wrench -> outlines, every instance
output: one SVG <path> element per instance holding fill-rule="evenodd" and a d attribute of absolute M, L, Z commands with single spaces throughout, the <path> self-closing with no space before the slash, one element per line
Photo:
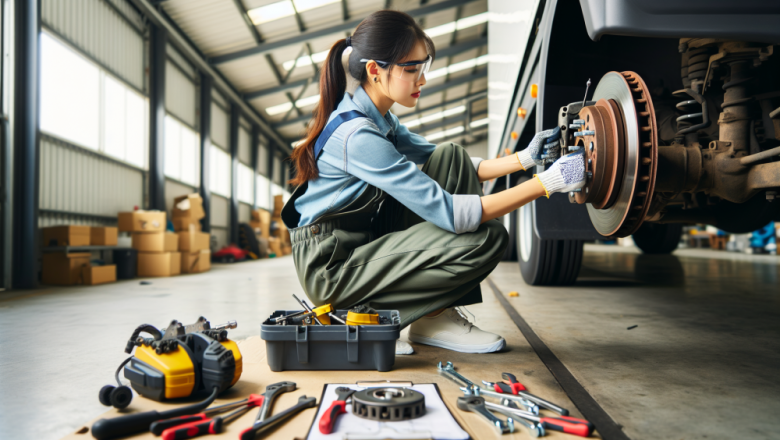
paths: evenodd
<path fill-rule="evenodd" d="M 524 386 L 520 383 L 519 383 L 514 375 L 509 373 L 502 373 L 502 378 L 510 382 L 512 390 L 516 394 L 521 396 L 528 400 L 537 404 L 541 407 L 551 410 L 565 416 L 569 414 L 568 410 L 543 399 L 528 392 Z"/>
<path fill-rule="evenodd" d="M 439 372 L 458 382 L 464 383 L 469 390 L 476 390 L 467 392 L 462 388 L 465 394 L 484 395 L 501 399 L 502 398 L 506 398 L 512 400 L 525 407 L 531 412 L 538 414 L 539 406 L 521 397 L 497 393 L 492 391 L 481 388 L 460 374 L 456 372 L 454 366 L 450 361 L 445 364 L 438 362 L 438 368 Z"/>
<path fill-rule="evenodd" d="M 457 404 L 458 408 L 464 411 L 473 412 L 481 415 L 492 425 L 498 429 L 501 434 L 504 434 L 514 432 L 514 422 L 512 418 L 508 418 L 506 422 L 503 421 L 486 409 L 484 398 L 477 396 L 463 396 L 458 398 Z"/>
<path fill-rule="evenodd" d="M 508 408 L 494 403 L 486 402 L 485 404 L 486 408 L 503 413 L 510 412 L 516 416 L 538 424 L 541 427 L 545 429 L 562 432 L 583 437 L 588 437 L 592 434 L 594 427 L 591 423 L 585 420 L 568 416 L 552 417 L 536 416 L 526 411 Z"/>
<path fill-rule="evenodd" d="M 540 437 L 545 435 L 545 428 L 539 423 L 530 422 L 511 411 L 510 408 L 504 406 L 486 402 L 484 405 L 492 411 L 497 412 L 505 416 L 526 427 L 532 437 Z"/>
<path fill-rule="evenodd" d="M 239 435 L 240 440 L 253 440 L 260 434 L 274 427 L 302 411 L 306 409 L 316 406 L 316 398 L 303 396 L 299 397 L 298 403 L 291 407 L 263 421 L 257 422 L 250 427 L 241 432 L 240 437 Z"/>
<path fill-rule="evenodd" d="M 295 382 L 284 381 L 273 384 L 267 386 L 265 392 L 262 394 L 263 398 L 262 404 L 256 418 L 255 423 L 264 421 L 270 412 L 273 405 L 274 400 L 281 394 L 294 391 L 297 386 Z"/>

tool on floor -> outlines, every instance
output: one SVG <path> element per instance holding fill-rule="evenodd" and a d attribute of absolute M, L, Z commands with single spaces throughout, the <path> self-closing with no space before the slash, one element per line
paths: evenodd
<path fill-rule="evenodd" d="M 263 399 L 261 403 L 260 409 L 256 418 L 255 423 L 264 421 L 270 413 L 274 402 L 278 396 L 284 393 L 295 391 L 297 387 L 297 383 L 286 381 L 273 384 L 267 386 L 264 393 L 262 395 Z"/>
<path fill-rule="evenodd" d="M 179 440 L 197 437 L 202 435 L 211 434 L 217 434 L 221 433 L 224 426 L 249 411 L 250 409 L 262 404 L 263 399 L 262 396 L 252 395 L 260 398 L 250 399 L 244 406 L 224 416 L 216 416 L 210 419 L 199 420 L 168 428 L 162 432 L 162 440 Z"/>
<path fill-rule="evenodd" d="M 497 406 L 501 408 L 495 408 L 491 402 L 485 402 L 485 406 L 491 411 L 496 412 L 513 420 L 514 420 L 515 424 L 519 424 L 527 428 L 529 433 L 533 437 L 540 437 L 546 434 L 544 427 L 539 423 L 531 422 L 513 413 L 509 407 L 504 407 L 502 404 Z"/>
<path fill-rule="evenodd" d="M 219 414 L 237 408 L 246 406 L 251 408 L 262 405 L 263 399 L 263 395 L 251 394 L 247 399 L 243 399 L 238 401 L 222 405 L 207 408 L 202 412 L 198 414 L 188 415 L 163 420 L 159 420 L 152 423 L 149 430 L 153 435 L 158 436 L 162 435 L 165 430 L 175 427 L 195 422 L 199 422 L 208 420 L 214 415 Z"/>
<path fill-rule="evenodd" d="M 336 420 L 339 415 L 346 413 L 347 399 L 356 391 L 346 387 L 339 387 L 335 390 L 338 396 L 336 400 L 332 402 L 330 406 L 321 417 L 318 425 L 319 427 L 319 431 L 323 434 L 328 434 L 332 433 Z"/>
<path fill-rule="evenodd" d="M 282 423 L 289 418 L 306 409 L 316 406 L 316 398 L 303 396 L 299 397 L 298 403 L 287 409 L 265 420 L 254 423 L 252 427 L 245 429 L 239 436 L 240 440 L 253 440 L 257 436 Z"/>
<path fill-rule="evenodd" d="M 447 376 L 454 381 L 464 384 L 468 390 L 473 388 L 478 390 L 479 394 L 492 397 L 499 399 L 506 398 L 524 407 L 529 411 L 538 414 L 539 407 L 536 403 L 528 401 L 522 397 L 509 394 L 503 394 L 481 388 L 457 372 L 454 366 L 450 361 L 445 364 L 439 361 L 438 366 L 439 372 Z M 471 394 L 477 394 L 474 392 L 468 392 Z M 466 392 L 464 388 L 460 389 Z"/>
<path fill-rule="evenodd" d="M 425 396 L 421 393 L 408 388 L 391 387 L 365 389 L 356 393 L 352 396 L 353 414 L 361 418 L 378 421 L 397 421 L 415 419 L 421 417 L 426 413 L 425 402 Z"/>
<path fill-rule="evenodd" d="M 118 371 L 124 367 L 124 375 L 134 390 L 144 397 L 159 401 L 209 393 L 210 397 L 200 403 L 179 409 L 160 413 L 153 411 L 97 421 L 92 428 L 93 436 L 99 439 L 107 439 L 148 430 L 151 423 L 158 420 L 198 413 L 212 403 L 217 395 L 237 382 L 242 372 L 242 357 L 236 343 L 227 338 L 227 329 L 236 327 L 235 320 L 212 329 L 207 319 L 201 316 L 195 323 L 186 326 L 175 320 L 162 332 L 150 324 L 143 324 L 134 330 L 125 347 L 126 353 L 131 353 L 135 346 L 135 353 L 121 364 L 115 375 L 118 383 Z M 119 400 L 114 397 L 119 391 L 103 387 L 99 396 L 101 403 L 114 403 Z M 132 395 L 128 391 L 124 406 L 128 405 Z M 148 333 L 152 338 L 141 337 L 141 333 Z"/>
<path fill-rule="evenodd" d="M 473 412 L 482 416 L 492 425 L 498 429 L 501 434 L 511 433 L 514 432 L 514 421 L 511 417 L 504 421 L 497 417 L 489 411 L 487 409 L 485 399 L 479 396 L 463 396 L 458 398 L 457 403 L 458 408 L 464 411 Z"/>
<path fill-rule="evenodd" d="M 562 432 L 583 437 L 589 437 L 592 433 L 594 428 L 592 424 L 585 420 L 568 416 L 550 417 L 538 416 L 522 410 L 508 408 L 504 406 L 486 401 L 485 405 L 489 410 L 504 411 L 508 411 L 522 418 L 539 424 L 545 429 Z"/>
<path fill-rule="evenodd" d="M 506 380 L 504 382 L 494 383 L 495 382 L 482 381 L 487 387 L 492 388 L 498 393 L 507 394 L 519 395 L 527 400 L 536 404 L 543 408 L 552 410 L 562 415 L 568 415 L 568 410 L 530 393 L 529 393 L 524 385 L 517 381 L 516 377 L 509 373 L 502 373 L 502 377 Z"/>

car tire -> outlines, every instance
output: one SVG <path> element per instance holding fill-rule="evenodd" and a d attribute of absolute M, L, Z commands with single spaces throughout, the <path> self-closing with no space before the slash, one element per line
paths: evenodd
<path fill-rule="evenodd" d="M 518 261 L 516 237 L 517 227 L 516 225 L 517 217 L 516 211 L 506 214 L 503 222 L 508 231 L 509 241 L 503 256 L 502 261 L 513 262 Z"/>
<path fill-rule="evenodd" d="M 570 285 L 575 282 L 581 266 L 583 251 L 583 242 L 579 240 L 544 240 L 538 237 L 533 227 L 534 204 L 530 203 L 515 211 L 515 230 L 517 259 L 519 264 L 521 273 L 527 284 L 537 286 Z"/>
<path fill-rule="evenodd" d="M 666 224 L 648 223 L 646 222 L 639 227 L 632 237 L 635 244 L 644 254 L 669 254 L 677 248 L 682 235 L 682 224 Z"/>

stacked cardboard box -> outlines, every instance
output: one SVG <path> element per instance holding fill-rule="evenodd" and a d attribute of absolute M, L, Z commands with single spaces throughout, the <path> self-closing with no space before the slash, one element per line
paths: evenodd
<path fill-rule="evenodd" d="M 92 266 L 90 260 L 92 255 L 88 252 L 69 253 L 61 252 L 47 252 L 43 254 L 42 279 L 45 284 L 65 285 L 88 284 L 86 285 L 101 284 L 116 281 L 116 269 L 115 265 Z M 117 227 L 95 227 L 76 225 L 62 225 L 42 229 L 44 247 L 103 245 L 109 246 L 117 244 Z"/>
<path fill-rule="evenodd" d="M 172 212 L 174 228 L 177 232 L 179 239 L 178 245 L 181 256 L 180 265 L 182 273 L 198 273 L 208 271 L 210 267 L 211 252 L 210 247 L 210 235 L 201 231 L 200 219 L 206 216 L 202 204 L 202 198 L 196 193 L 175 198 Z"/>
<path fill-rule="evenodd" d="M 274 211 L 271 220 L 272 222 L 276 222 L 276 228 L 274 232 L 274 236 L 269 241 L 269 247 L 277 256 L 281 256 L 291 254 L 292 250 L 289 232 L 281 218 L 281 214 L 284 204 L 283 195 L 276 195 L 274 198 Z"/>
<path fill-rule="evenodd" d="M 132 247 L 138 251 L 137 272 L 138 277 L 166 277 L 180 274 L 180 255 L 178 251 L 178 238 L 176 234 L 166 233 L 166 213 L 161 211 L 139 211 L 119 213 L 119 231 L 130 232 L 132 240 Z"/>

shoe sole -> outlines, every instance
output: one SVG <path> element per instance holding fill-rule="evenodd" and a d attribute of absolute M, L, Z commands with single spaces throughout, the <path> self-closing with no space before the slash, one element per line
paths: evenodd
<path fill-rule="evenodd" d="M 500 340 L 493 343 L 477 345 L 465 345 L 428 337 L 414 335 L 410 333 L 407 338 L 412 342 L 438 347 L 458 352 L 467 353 L 489 353 L 498 351 L 504 348 L 506 344 L 503 338 Z"/>

